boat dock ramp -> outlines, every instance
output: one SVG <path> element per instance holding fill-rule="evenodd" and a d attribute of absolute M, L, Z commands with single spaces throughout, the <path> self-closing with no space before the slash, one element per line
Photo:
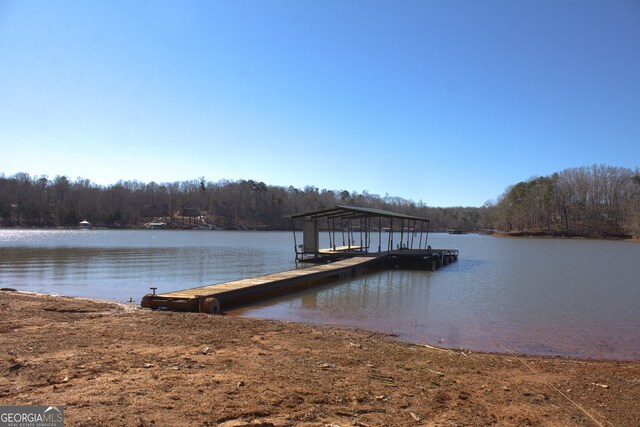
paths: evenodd
<path fill-rule="evenodd" d="M 292 215 L 292 227 L 294 231 L 294 243 L 297 261 L 314 264 L 308 267 L 227 282 L 165 293 L 145 295 L 140 305 L 147 308 L 214 313 L 220 313 L 226 309 L 243 305 L 257 300 L 291 292 L 311 286 L 356 276 L 370 272 L 396 268 L 436 270 L 458 260 L 458 249 L 433 249 L 427 245 L 428 219 L 374 209 L 338 206 L 334 208 Z M 319 249 L 319 231 L 321 227 L 329 233 L 329 248 Z M 303 243 L 298 245 L 296 239 L 296 221 L 302 220 Z M 377 250 L 371 251 L 371 233 L 379 232 Z M 393 231 L 383 237 L 383 227 Z M 400 232 L 399 242 L 394 242 L 394 237 Z M 386 240 L 387 245 L 383 251 L 382 242 Z"/>

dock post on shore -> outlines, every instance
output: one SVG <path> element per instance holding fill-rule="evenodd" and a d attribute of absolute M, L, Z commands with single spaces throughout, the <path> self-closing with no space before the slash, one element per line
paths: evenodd
<path fill-rule="evenodd" d="M 159 294 L 148 294 L 143 297 L 141 305 L 146 308 L 215 313 L 219 313 L 227 308 L 247 304 L 254 301 L 312 286 L 332 280 L 338 280 L 382 269 L 421 269 L 434 271 L 458 260 L 458 249 L 433 249 L 428 245 L 429 219 L 378 209 L 344 206 L 337 206 L 332 208 L 291 215 L 296 262 L 315 264 L 309 267 L 228 282 Z M 320 230 L 328 234 L 329 248 L 320 248 Z M 378 233 L 377 246 L 371 247 L 372 233 Z M 302 230 L 302 242 L 298 244 L 296 232 Z"/>

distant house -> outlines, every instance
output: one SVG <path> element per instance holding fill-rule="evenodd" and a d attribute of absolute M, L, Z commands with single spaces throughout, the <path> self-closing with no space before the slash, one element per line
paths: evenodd
<path fill-rule="evenodd" d="M 85 220 L 84 220 L 79 223 L 79 227 L 82 229 L 88 229 L 92 227 L 92 224 L 89 222 Z"/>
<path fill-rule="evenodd" d="M 167 224 L 164 222 L 152 222 L 145 224 L 145 228 L 148 229 L 165 229 L 167 228 Z"/>

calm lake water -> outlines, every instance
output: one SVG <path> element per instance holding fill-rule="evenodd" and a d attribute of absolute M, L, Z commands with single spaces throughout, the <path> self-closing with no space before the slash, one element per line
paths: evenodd
<path fill-rule="evenodd" d="M 235 311 L 246 316 L 348 326 L 396 334 L 403 340 L 454 348 L 503 352 L 506 348 L 523 353 L 618 359 L 640 359 L 640 244 L 628 242 L 562 239 L 508 239 L 474 235 L 430 234 L 428 243 L 435 248 L 455 248 L 461 251 L 459 261 L 436 272 L 406 271 L 387 271 L 305 290 Z M 163 292 L 221 282 L 295 268 L 293 234 L 284 232 L 167 231 L 163 230 L 116 231 L 98 230 L 59 231 L 42 230 L 0 230 L 0 287 L 122 301 L 133 298 L 136 303 L 152 286 Z"/>

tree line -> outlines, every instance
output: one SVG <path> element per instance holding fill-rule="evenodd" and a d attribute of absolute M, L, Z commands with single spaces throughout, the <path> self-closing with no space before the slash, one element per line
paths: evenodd
<path fill-rule="evenodd" d="M 493 220 L 496 228 L 509 234 L 546 234 L 562 236 L 607 237 L 627 237 L 640 235 L 640 171 L 631 169 L 602 165 L 567 169 L 549 176 L 535 177 L 508 187 L 498 199 L 493 208 Z"/>
<path fill-rule="evenodd" d="M 85 219 L 97 227 L 118 228 L 136 228 L 155 221 L 166 223 L 169 228 L 252 229 L 285 230 L 291 227 L 290 214 L 345 205 L 383 209 L 431 219 L 430 230 L 440 231 L 455 228 L 466 231 L 495 230 L 512 235 L 545 235 L 599 237 L 619 237 L 640 236 L 640 170 L 601 165 L 594 166 L 567 169 L 549 176 L 535 177 L 508 187 L 496 200 L 481 207 L 430 207 L 423 203 L 389 195 L 381 196 L 364 191 L 330 190 L 309 186 L 303 188 L 275 186 L 252 180 L 232 180 L 208 181 L 203 178 L 169 183 L 122 181 L 112 185 L 101 186 L 81 177 L 71 181 L 67 176 L 46 177 L 20 173 L 7 177 L 0 173 L 0 227 L 76 227 Z"/>
<path fill-rule="evenodd" d="M 46 177 L 20 173 L 7 177 L 0 174 L 0 227 L 76 227 L 85 220 L 98 227 L 119 228 L 141 227 L 151 222 L 164 222 L 171 228 L 258 229 L 282 230 L 291 228 L 290 214 L 345 205 L 389 210 L 429 218 L 432 230 L 443 230 L 452 227 L 468 230 L 491 228 L 491 209 L 487 207 L 467 207 L 435 208 L 403 198 L 342 190 L 330 190 L 309 186 L 303 188 L 274 186 L 252 180 L 223 180 L 215 182 L 207 181 L 202 177 L 193 180 L 168 183 L 121 181 L 113 185 L 101 186 L 81 177 L 71 181 L 67 176 Z"/>

